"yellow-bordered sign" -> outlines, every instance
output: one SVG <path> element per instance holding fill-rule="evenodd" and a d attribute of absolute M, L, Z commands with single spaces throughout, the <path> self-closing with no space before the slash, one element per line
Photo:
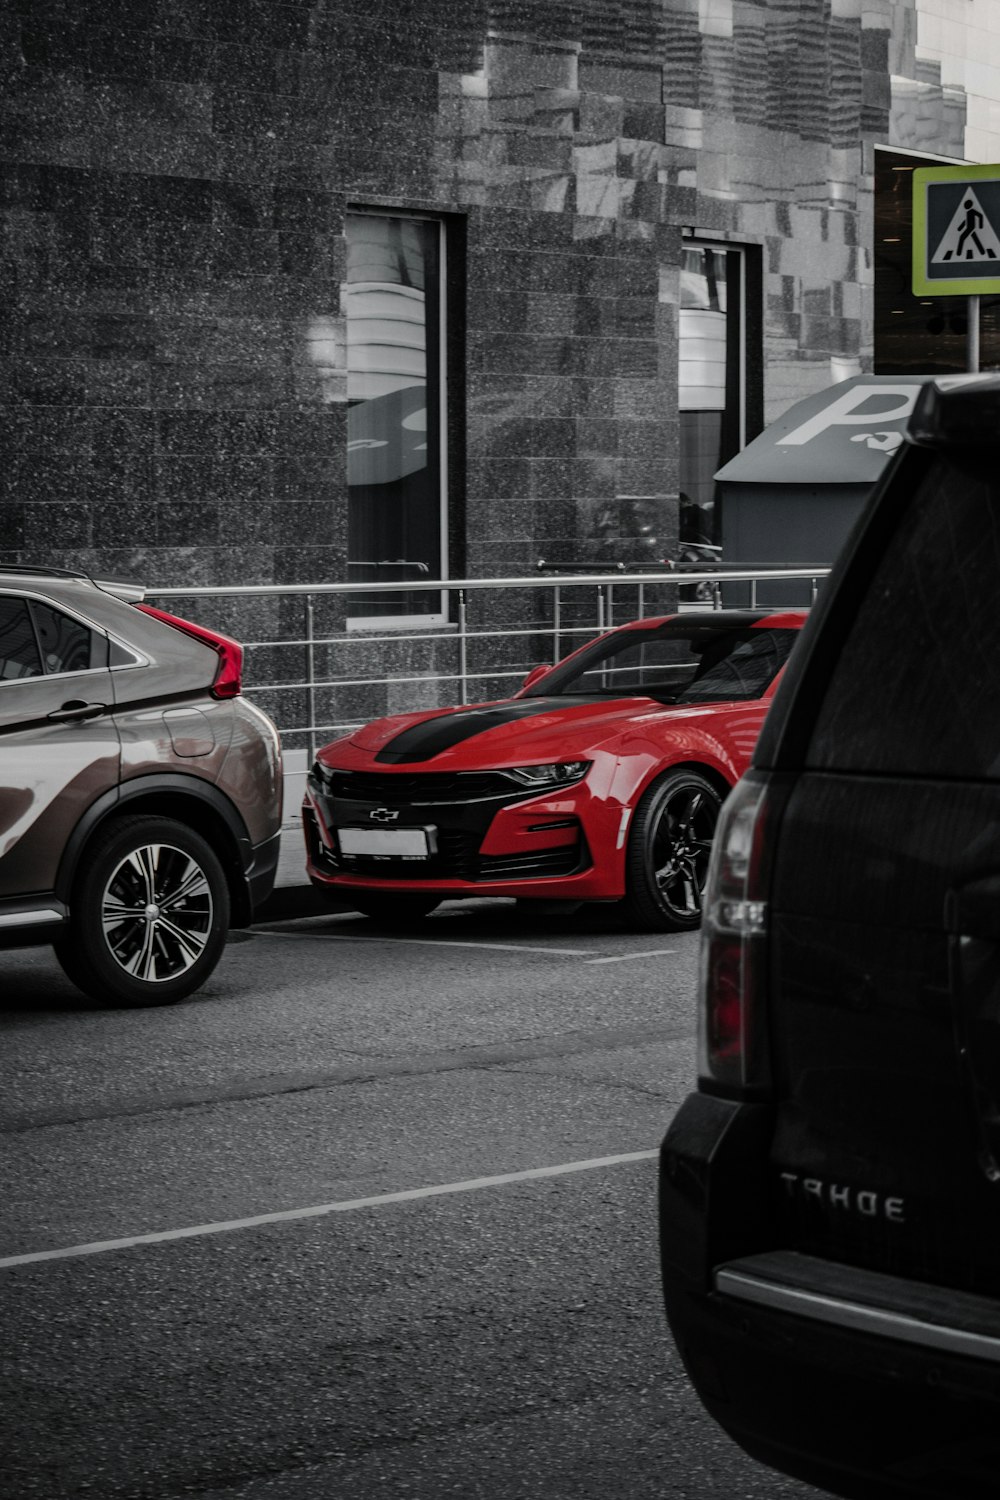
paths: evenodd
<path fill-rule="evenodd" d="M 915 296 L 970 296 L 1000 291 L 1000 164 L 920 168 L 913 172 L 913 197 L 912 288 Z"/>

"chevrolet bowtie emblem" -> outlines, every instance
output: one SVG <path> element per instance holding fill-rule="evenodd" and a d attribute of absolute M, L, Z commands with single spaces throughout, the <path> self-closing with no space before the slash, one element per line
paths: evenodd
<path fill-rule="evenodd" d="M 374 809 L 369 812 L 369 819 L 384 823 L 395 821 L 399 818 L 399 810 L 394 810 L 384 807 Z"/>

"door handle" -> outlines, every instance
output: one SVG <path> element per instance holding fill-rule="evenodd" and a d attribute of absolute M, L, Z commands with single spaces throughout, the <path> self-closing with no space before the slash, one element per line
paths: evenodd
<path fill-rule="evenodd" d="M 102 703 L 90 703 L 80 699 L 66 701 L 60 708 L 49 713 L 47 717 L 50 721 L 61 722 L 74 722 L 94 718 L 107 711 L 107 705 Z"/>

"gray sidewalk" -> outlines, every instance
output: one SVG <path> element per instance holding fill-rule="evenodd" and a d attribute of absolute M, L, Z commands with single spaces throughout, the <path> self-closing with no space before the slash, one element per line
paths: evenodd
<path fill-rule="evenodd" d="M 254 915 L 257 922 L 288 919 L 350 909 L 341 903 L 335 902 L 310 884 L 305 867 L 305 848 L 300 812 L 308 766 L 307 751 L 286 751 L 284 758 L 284 791 L 279 864 L 273 893 Z"/>

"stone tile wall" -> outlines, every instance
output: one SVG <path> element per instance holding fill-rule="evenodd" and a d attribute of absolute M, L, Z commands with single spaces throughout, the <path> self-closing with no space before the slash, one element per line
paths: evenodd
<path fill-rule="evenodd" d="M 917 55 L 914 0 L 342 0 L 10 0 L 0 19 L 0 288 L 4 309 L 0 353 L 0 558 L 112 569 L 162 584 L 336 580 L 345 574 L 344 214 L 348 205 L 395 205 L 450 214 L 465 225 L 464 365 L 452 473 L 458 563 L 472 575 L 519 574 L 545 558 L 629 558 L 670 549 L 677 518 L 670 502 L 615 499 L 676 491 L 678 259 L 687 230 L 758 247 L 762 262 L 764 416 L 871 359 L 871 145 L 880 142 L 952 150 L 964 97 Z"/>

